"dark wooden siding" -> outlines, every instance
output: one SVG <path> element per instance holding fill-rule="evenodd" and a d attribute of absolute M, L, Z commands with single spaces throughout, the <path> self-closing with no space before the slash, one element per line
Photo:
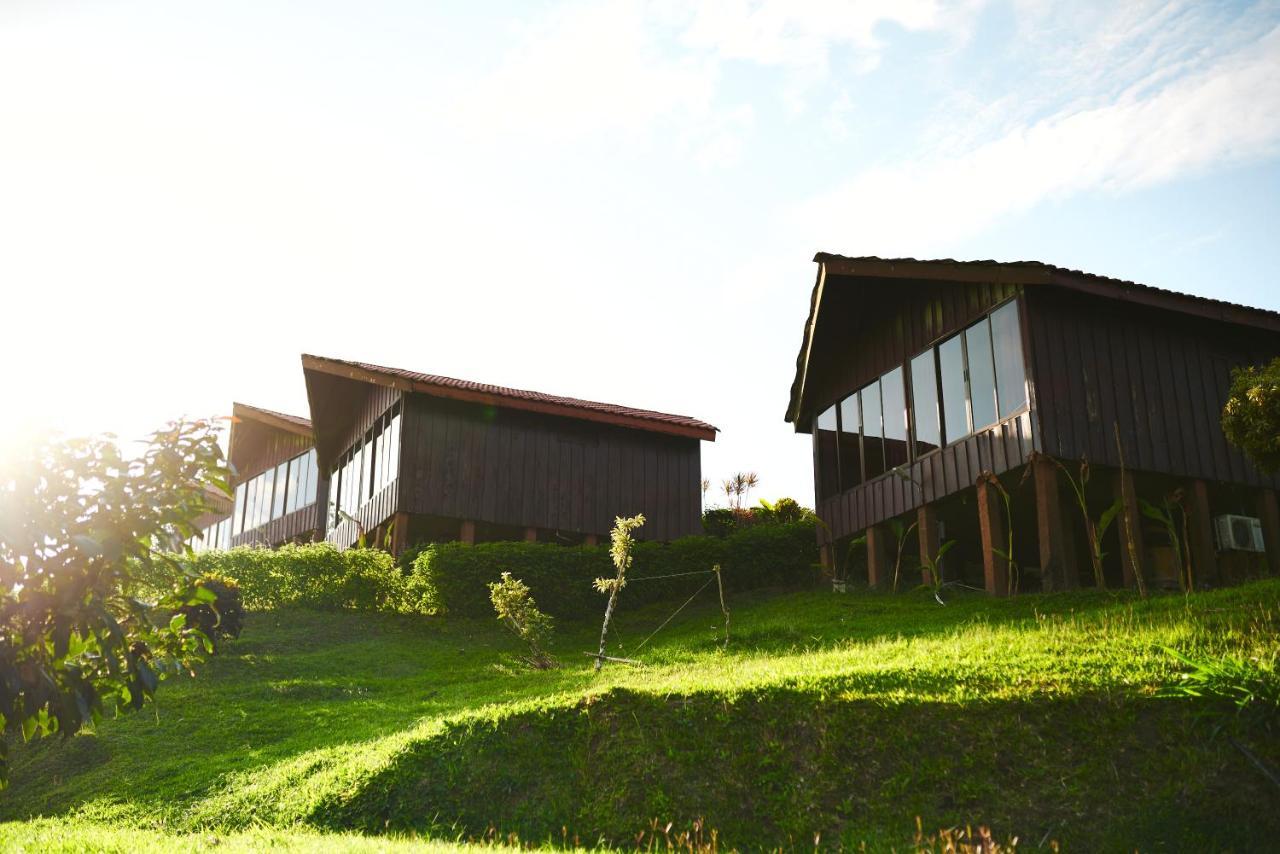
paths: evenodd
<path fill-rule="evenodd" d="M 700 447 L 698 441 L 565 418 L 450 401 L 412 393 L 406 399 L 401 458 L 400 509 L 408 512 L 504 525 L 596 534 L 608 533 L 616 516 L 644 513 L 649 521 L 639 533 L 645 538 L 667 540 L 700 532 Z"/>
<path fill-rule="evenodd" d="M 1219 421 L 1233 366 L 1262 363 L 1280 353 L 1280 334 L 1048 287 L 1028 287 L 1026 296 L 1030 369 L 1036 390 L 1036 409 L 1044 451 L 1054 456 L 1119 466 L 1114 425 L 1118 425 L 1127 465 L 1134 470 L 1257 486 L 1280 486 L 1280 479 L 1264 477 L 1224 438 Z"/>

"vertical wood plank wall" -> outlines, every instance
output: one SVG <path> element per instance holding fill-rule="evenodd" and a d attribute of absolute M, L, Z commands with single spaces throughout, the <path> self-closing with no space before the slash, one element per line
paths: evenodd
<path fill-rule="evenodd" d="M 401 458 L 401 508 L 408 512 L 516 526 L 595 534 L 608 532 L 616 516 L 644 513 L 648 521 L 638 534 L 644 538 L 666 540 L 701 532 L 700 445 L 694 440 L 570 419 L 409 394 L 406 399 Z"/>
<path fill-rule="evenodd" d="M 1047 287 L 1027 287 L 1031 371 L 1037 389 L 1037 413 L 1044 451 L 1054 456 L 1119 466 L 1113 423 L 1118 424 L 1127 466 L 1133 470 L 1255 486 L 1280 487 L 1280 479 L 1263 476 L 1226 440 L 1220 426 L 1220 412 L 1228 394 L 1231 367 L 1259 363 L 1280 354 L 1280 334 Z"/>

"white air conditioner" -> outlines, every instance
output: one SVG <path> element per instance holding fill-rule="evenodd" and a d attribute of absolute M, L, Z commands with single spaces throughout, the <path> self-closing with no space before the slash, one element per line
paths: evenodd
<path fill-rule="evenodd" d="M 1215 536 L 1218 551 L 1229 551 L 1233 550 L 1255 552 L 1265 551 L 1261 522 L 1258 518 L 1227 514 L 1214 517 Z"/>

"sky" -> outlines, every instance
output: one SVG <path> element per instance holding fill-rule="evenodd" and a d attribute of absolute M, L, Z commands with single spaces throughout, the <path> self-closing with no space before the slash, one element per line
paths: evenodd
<path fill-rule="evenodd" d="M 0 454 L 46 433 L 143 435 L 176 416 L 228 415 L 233 400 L 306 415 L 302 352 L 696 416 L 721 428 L 716 443 L 703 445 L 703 474 L 715 483 L 738 470 L 759 473 L 756 497 L 813 499 L 810 441 L 783 421 L 819 252 L 1039 261 L 1276 310 L 1280 303 L 1280 3 L 880 0 L 498 2 L 0 1 Z"/>

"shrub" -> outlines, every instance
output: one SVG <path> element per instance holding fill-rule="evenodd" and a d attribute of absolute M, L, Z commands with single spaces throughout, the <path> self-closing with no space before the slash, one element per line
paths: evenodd
<path fill-rule="evenodd" d="M 537 669 L 547 669 L 557 666 L 557 661 L 542 647 L 553 629 L 553 620 L 537 608 L 527 586 L 508 572 L 502 572 L 500 581 L 489 584 L 490 598 L 499 620 L 514 634 L 528 645 L 531 655 L 524 661 Z"/>
<path fill-rule="evenodd" d="M 198 629 L 207 637 L 216 652 L 219 640 L 229 637 L 238 638 L 242 631 L 244 612 L 240 587 L 234 579 L 215 574 L 207 574 L 196 580 L 196 586 L 212 592 L 215 598 L 211 603 L 188 604 L 178 610 L 186 617 L 186 627 Z"/>
<path fill-rule="evenodd" d="M 327 542 L 301 545 L 286 545 L 274 550 L 257 547 L 238 547 L 230 550 L 201 552 L 187 560 L 189 568 L 202 575 L 209 574 L 235 578 L 239 584 L 245 608 L 252 611 L 268 610 L 293 605 L 324 609 L 393 612 L 411 612 L 420 610 L 420 602 L 414 597 L 411 585 L 390 554 L 376 549 L 353 549 L 341 551 Z"/>
<path fill-rule="evenodd" d="M 483 618 L 489 611 L 488 585 L 498 581 L 503 570 L 519 577 L 548 614 L 565 619 L 596 618 L 601 605 L 592 580 L 614 574 L 607 546 L 566 547 L 547 543 L 500 542 L 479 544 L 450 543 L 431 545 L 421 552 L 415 562 L 407 596 L 422 609 Z M 623 594 L 630 606 L 688 596 L 706 581 L 704 576 L 683 573 L 706 573 L 717 563 L 722 566 L 725 586 L 731 593 L 764 587 L 811 583 L 818 552 L 812 520 L 782 525 L 761 525 L 739 530 L 723 538 L 701 536 L 683 538 L 667 544 L 636 542 L 628 585 Z"/>
<path fill-rule="evenodd" d="M 1265 474 L 1280 471 L 1280 357 L 1263 366 L 1233 369 L 1230 392 L 1221 416 L 1222 428 L 1229 441 L 1242 450 Z"/>

